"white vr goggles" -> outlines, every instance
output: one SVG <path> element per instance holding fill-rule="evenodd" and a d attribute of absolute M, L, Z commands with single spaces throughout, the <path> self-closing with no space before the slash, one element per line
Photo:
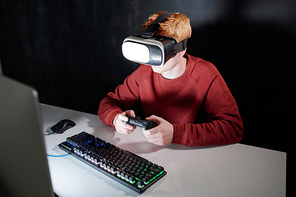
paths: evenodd
<path fill-rule="evenodd" d="M 158 36 L 154 36 L 154 32 L 160 27 L 159 23 L 164 22 L 171 13 L 166 12 L 158 16 L 150 26 L 139 36 L 130 36 L 126 38 L 123 42 L 122 47 L 122 52 L 125 58 L 129 60 L 137 63 L 149 65 L 154 66 L 162 66 L 171 58 L 175 56 L 178 52 L 186 49 L 187 45 L 187 39 L 184 40 L 178 43 L 176 41 L 174 38 Z"/>

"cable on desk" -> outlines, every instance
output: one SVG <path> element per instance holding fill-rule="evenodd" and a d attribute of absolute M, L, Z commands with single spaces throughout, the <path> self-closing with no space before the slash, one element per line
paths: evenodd
<path fill-rule="evenodd" d="M 69 155 L 70 154 L 60 155 L 51 155 L 47 154 L 48 157 L 64 157 Z"/>

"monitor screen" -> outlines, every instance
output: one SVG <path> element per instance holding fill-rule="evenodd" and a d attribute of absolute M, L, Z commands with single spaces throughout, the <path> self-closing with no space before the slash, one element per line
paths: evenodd
<path fill-rule="evenodd" d="M 43 135 L 41 117 L 39 109 L 38 95 L 36 90 L 26 85 L 13 80 L 0 74 L 0 151 L 0 156 L 1 160 L 0 165 L 0 196 L 37 196 L 50 197 L 54 196 L 50 176 Z"/>

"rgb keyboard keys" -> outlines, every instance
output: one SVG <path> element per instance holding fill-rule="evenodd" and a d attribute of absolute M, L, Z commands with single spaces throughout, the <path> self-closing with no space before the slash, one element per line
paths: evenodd
<path fill-rule="evenodd" d="M 132 189 L 140 193 L 144 192 L 147 188 L 153 184 L 161 178 L 166 174 L 163 167 L 153 163 L 148 160 L 126 150 L 124 150 L 114 145 L 99 138 L 97 138 L 85 132 L 83 132 L 76 135 L 67 138 L 66 142 L 59 144 L 60 148 L 70 153 L 77 158 L 85 162 L 100 171 L 112 178 L 122 183 Z"/>

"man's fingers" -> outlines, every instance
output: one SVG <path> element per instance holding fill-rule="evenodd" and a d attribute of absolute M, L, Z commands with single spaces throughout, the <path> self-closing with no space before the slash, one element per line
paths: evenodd
<path fill-rule="evenodd" d="M 154 135 L 158 133 L 158 128 L 154 127 L 154 128 L 147 130 L 143 130 L 143 133 L 148 136 Z"/>
<path fill-rule="evenodd" d="M 125 116 L 125 114 L 119 114 L 118 119 L 120 119 L 118 120 L 122 122 L 123 121 L 128 121 L 128 117 Z"/>
<path fill-rule="evenodd" d="M 172 124 L 160 117 L 158 117 L 154 115 L 151 116 L 145 119 L 148 119 L 146 120 L 154 121 L 158 123 L 158 126 L 153 128 L 149 130 L 143 131 L 143 132 L 145 136 L 148 140 L 148 142 L 158 145 L 165 145 L 172 142 L 173 135 L 174 129 Z"/>
<path fill-rule="evenodd" d="M 134 126 L 124 123 L 128 121 L 128 117 L 126 117 L 126 114 L 132 115 L 134 114 L 133 110 L 128 110 L 130 111 L 122 112 L 122 113 L 117 115 L 115 118 L 113 123 L 117 132 L 123 134 L 129 134 L 133 132 L 136 128 L 135 126 L 134 128 Z"/>
<path fill-rule="evenodd" d="M 117 132 L 121 133 L 122 134 L 128 134 L 132 133 L 135 129 L 133 126 L 123 123 L 119 123 L 121 124 L 120 127 L 117 128 Z"/>
<path fill-rule="evenodd" d="M 128 110 L 127 109 L 126 114 L 131 116 L 134 117 L 135 117 L 135 112 L 132 110 Z"/>
<path fill-rule="evenodd" d="M 125 123 L 123 122 L 121 122 L 123 128 L 130 130 L 134 130 L 136 127 L 133 126 Z"/>

